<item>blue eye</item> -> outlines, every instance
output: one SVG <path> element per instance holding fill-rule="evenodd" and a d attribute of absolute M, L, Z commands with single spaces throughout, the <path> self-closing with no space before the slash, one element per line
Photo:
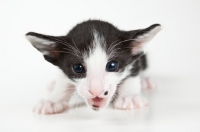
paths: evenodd
<path fill-rule="evenodd" d="M 80 64 L 77 64 L 73 65 L 73 70 L 77 73 L 84 73 L 85 71 L 84 67 Z"/>
<path fill-rule="evenodd" d="M 111 61 L 107 63 L 106 67 L 106 71 L 111 72 L 113 72 L 117 70 L 118 68 L 118 62 L 114 61 Z"/>

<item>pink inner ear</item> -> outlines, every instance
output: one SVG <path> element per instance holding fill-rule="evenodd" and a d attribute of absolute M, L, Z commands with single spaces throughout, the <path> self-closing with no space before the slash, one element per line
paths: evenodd
<path fill-rule="evenodd" d="M 134 45 L 132 49 L 132 54 L 136 54 L 142 51 L 143 50 L 143 46 L 142 42 L 136 42 L 138 43 L 134 43 Z"/>
<path fill-rule="evenodd" d="M 154 38 L 156 34 L 161 30 L 161 26 L 158 26 L 154 28 L 142 35 L 137 37 L 133 43 L 132 48 L 132 54 L 136 54 L 144 51 L 146 46 L 146 42 L 147 44 L 151 39 L 152 41 L 153 36 Z"/>

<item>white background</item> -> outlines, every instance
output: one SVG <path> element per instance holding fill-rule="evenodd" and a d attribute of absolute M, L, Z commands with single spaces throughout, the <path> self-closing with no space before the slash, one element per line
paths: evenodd
<path fill-rule="evenodd" d="M 33 131 L 58 130 L 66 130 L 69 128 L 63 128 L 58 122 L 62 124 L 65 120 L 65 116 L 56 118 L 57 122 L 52 123 L 50 117 L 45 116 L 42 120 L 38 119 L 32 118 L 30 109 L 41 94 L 46 84 L 55 76 L 57 68 L 46 62 L 38 51 L 34 49 L 28 41 L 24 37 L 27 32 L 32 31 L 45 34 L 54 35 L 64 35 L 74 26 L 78 23 L 90 19 L 98 19 L 105 20 L 114 24 L 120 29 L 127 30 L 131 30 L 141 28 L 145 28 L 155 23 L 159 23 L 163 26 L 163 30 L 149 43 L 149 50 L 150 66 L 149 73 L 157 80 L 160 85 L 161 93 L 158 93 L 158 102 L 154 104 L 155 108 L 164 103 L 169 105 L 176 106 L 176 109 L 171 109 L 171 113 L 166 114 L 162 114 L 162 110 L 157 110 L 161 113 L 156 115 L 149 114 L 150 116 L 163 117 L 150 121 L 150 127 L 152 131 L 160 130 L 158 126 L 169 127 L 166 123 L 173 122 L 171 128 L 180 128 L 184 129 L 190 121 L 187 122 L 187 119 L 192 119 L 196 124 L 200 123 L 198 112 L 200 115 L 200 57 L 200 1 L 196 0 L 156 0 L 148 1 L 142 0 L 138 1 L 134 0 L 103 0 L 99 1 L 91 0 L 62 0 L 47 0 L 35 1 L 19 0 L 18 1 L 10 0 L 6 1 L 0 1 L 0 110 L 1 114 L 0 119 L 4 124 L 0 123 L 0 131 L 13 131 L 17 130 L 22 131 L 28 131 L 29 128 Z M 144 127 L 143 124 L 137 122 L 143 122 L 143 120 L 138 119 L 128 126 L 132 127 L 136 125 L 138 129 Z M 174 111 L 184 110 L 181 115 L 174 120 L 173 115 Z M 93 122 L 98 124 L 101 120 L 94 115 Z M 44 128 L 40 126 L 43 119 L 50 124 L 46 124 Z M 81 121 L 81 118 L 68 123 L 77 124 L 77 120 Z M 178 124 L 182 116 L 186 120 Z M 57 127 L 51 129 L 52 124 L 57 123 Z M 34 129 L 28 126 L 35 122 Z M 122 125 L 119 130 L 123 130 L 127 128 Z M 174 100 L 168 98 L 174 95 Z M 166 93 L 165 89 L 169 89 L 168 93 Z M 188 112 L 186 108 L 191 108 Z M 161 119 L 161 124 L 157 124 Z M 177 105 L 183 104 L 178 108 Z M 105 116 L 103 113 L 100 117 Z M 23 115 L 25 113 L 30 116 Z M 170 122 L 162 122 L 166 120 Z"/>

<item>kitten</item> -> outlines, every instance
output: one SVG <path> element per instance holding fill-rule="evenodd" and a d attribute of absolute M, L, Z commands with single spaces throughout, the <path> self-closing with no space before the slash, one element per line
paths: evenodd
<path fill-rule="evenodd" d="M 99 110 L 106 107 L 111 101 L 116 109 L 125 109 L 123 110 L 138 108 L 147 105 L 147 101 L 140 94 L 142 86 L 141 81 L 142 83 L 140 72 L 147 68 L 146 55 L 145 56 L 146 48 L 146 43 L 150 41 L 161 29 L 161 25 L 157 24 L 151 25 L 150 27 L 143 29 L 127 31 L 123 31 L 118 29 L 111 24 L 110 23 L 98 20 L 89 20 L 76 25 L 66 36 L 51 36 L 30 32 L 26 34 L 26 38 L 30 41 L 33 46 L 43 54 L 45 60 L 60 68 L 62 75 L 51 85 L 52 89 L 48 98 L 42 101 L 36 106 L 34 111 L 40 114 L 53 114 L 62 112 L 73 106 L 84 104 L 95 110 Z"/>

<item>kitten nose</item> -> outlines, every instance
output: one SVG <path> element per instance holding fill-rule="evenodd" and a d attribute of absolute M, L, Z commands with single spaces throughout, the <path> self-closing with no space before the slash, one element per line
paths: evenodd
<path fill-rule="evenodd" d="M 89 90 L 89 91 L 92 95 L 96 96 L 96 97 L 101 95 L 102 91 L 96 90 Z"/>
<path fill-rule="evenodd" d="M 103 90 L 103 85 L 101 81 L 99 80 L 101 79 L 97 79 L 95 78 L 91 80 L 89 92 L 93 95 L 96 96 L 100 96 L 102 94 Z"/>

